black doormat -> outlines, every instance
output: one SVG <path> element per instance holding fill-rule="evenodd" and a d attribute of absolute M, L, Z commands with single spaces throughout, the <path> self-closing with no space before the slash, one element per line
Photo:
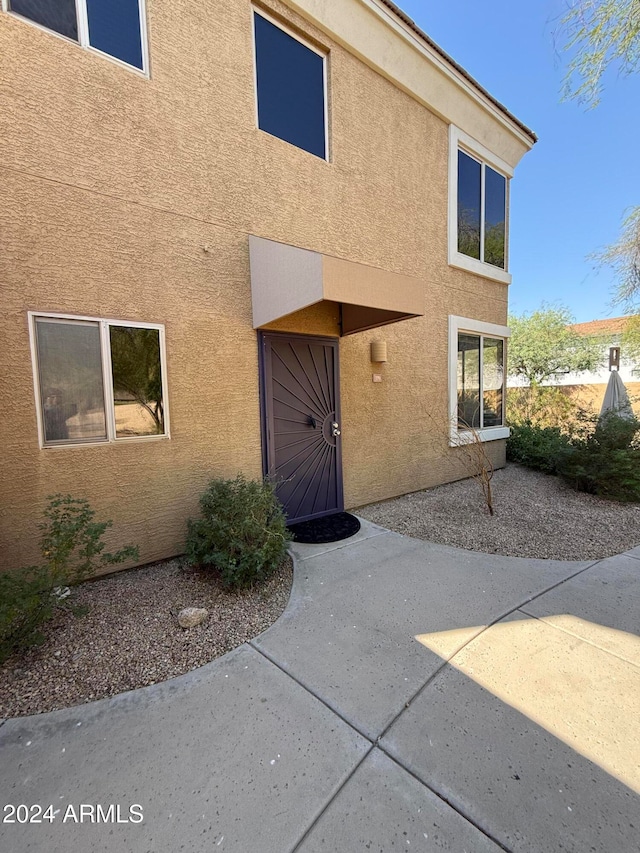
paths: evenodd
<path fill-rule="evenodd" d="M 357 533 L 360 528 L 360 522 L 356 517 L 345 512 L 341 512 L 331 515 L 290 525 L 289 529 L 295 542 L 313 544 L 326 543 L 343 540 Z"/>

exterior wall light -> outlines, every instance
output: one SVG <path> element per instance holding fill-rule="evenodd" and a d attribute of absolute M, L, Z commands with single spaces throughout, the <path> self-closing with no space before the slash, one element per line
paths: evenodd
<path fill-rule="evenodd" d="M 386 341 L 373 341 L 371 344 L 371 361 L 375 363 L 383 363 L 388 361 L 387 354 L 387 345 Z"/>

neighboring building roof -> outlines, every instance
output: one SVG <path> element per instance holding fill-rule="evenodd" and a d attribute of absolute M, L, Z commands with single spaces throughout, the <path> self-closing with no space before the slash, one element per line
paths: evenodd
<path fill-rule="evenodd" d="M 578 334 L 585 337 L 618 335 L 622 333 L 627 322 L 631 319 L 630 315 L 620 317 L 597 320 L 573 325 L 569 327 Z"/>
<path fill-rule="evenodd" d="M 454 60 L 441 48 L 400 8 L 390 0 L 379 0 L 382 4 L 386 6 L 428 45 L 444 59 L 496 107 L 513 122 L 535 143 L 538 139 L 536 134 L 528 127 L 518 119 L 483 87 L 461 66 Z"/>

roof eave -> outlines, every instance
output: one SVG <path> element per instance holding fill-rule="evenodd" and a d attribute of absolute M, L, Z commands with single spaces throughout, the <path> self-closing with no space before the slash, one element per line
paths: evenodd
<path fill-rule="evenodd" d="M 530 140 L 532 145 L 536 143 L 538 139 L 537 135 L 514 115 L 482 86 L 461 66 L 438 45 L 407 15 L 391 0 L 378 0 L 386 7 L 421 39 L 428 47 L 434 51 L 455 71 L 459 74 L 510 121 L 517 126 L 522 133 Z"/>

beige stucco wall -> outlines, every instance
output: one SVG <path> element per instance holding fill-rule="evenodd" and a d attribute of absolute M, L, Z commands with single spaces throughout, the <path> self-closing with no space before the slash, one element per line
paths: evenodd
<path fill-rule="evenodd" d="M 392 81 L 395 86 L 409 93 L 432 112 L 470 134 L 513 168 L 530 148 L 532 142 L 519 126 L 492 105 L 487 97 L 408 26 L 394 15 L 382 0 L 358 0 L 352 3 L 345 3 L 338 0 L 291 0 L 291 5 L 311 20 L 334 41 L 344 45 L 378 73 Z"/>
<path fill-rule="evenodd" d="M 0 135 L 4 145 L 0 166 L 2 322 L 0 326 L 0 436 L 4 472 L 0 482 L 0 554 L 8 568 L 32 561 L 37 554 L 35 526 L 51 492 L 87 496 L 100 515 L 114 520 L 111 543 L 139 543 L 142 563 L 182 552 L 187 517 L 196 511 L 198 496 L 211 475 L 261 474 L 256 331 L 252 330 L 248 240 L 250 233 L 421 279 L 424 284 L 424 316 L 340 340 L 345 502 L 350 507 L 462 476 L 447 442 L 447 316 L 455 314 L 495 323 L 507 322 L 507 287 L 447 266 L 447 123 L 278 1 L 268 5 L 330 51 L 330 163 L 325 162 L 256 129 L 250 3 L 185 4 L 178 16 L 170 4 L 147 0 L 152 75 L 149 79 L 9 15 L 0 13 Z M 29 309 L 165 324 L 171 439 L 39 450 L 27 318 Z M 338 306 L 328 302 L 278 320 L 271 329 L 337 335 Z M 380 369 L 384 382 L 373 384 L 368 342 L 380 336 L 389 342 L 389 362 Z M 505 442 L 496 442 L 490 451 L 502 462 Z"/>

